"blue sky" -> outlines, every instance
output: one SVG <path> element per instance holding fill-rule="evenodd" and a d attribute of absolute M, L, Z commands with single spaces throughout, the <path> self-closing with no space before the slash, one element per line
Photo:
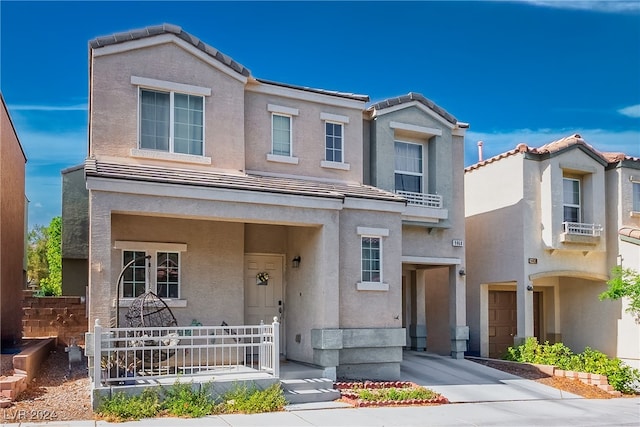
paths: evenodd
<path fill-rule="evenodd" d="M 29 225 L 46 224 L 61 211 L 61 170 L 83 162 L 87 149 L 88 41 L 102 35 L 164 23 L 174 23 L 248 67 L 256 77 L 294 84 L 370 95 L 372 102 L 414 91 L 420 92 L 472 127 L 466 137 L 465 166 L 477 161 L 477 140 L 483 140 L 485 158 L 509 150 L 522 141 L 534 147 L 577 132 L 601 151 L 621 151 L 640 158 L 640 2 L 591 1 L 387 2 L 87 2 L 17 2 L 2 0 L 0 4 L 0 86 L 27 157 L 27 195 L 30 200 Z"/>

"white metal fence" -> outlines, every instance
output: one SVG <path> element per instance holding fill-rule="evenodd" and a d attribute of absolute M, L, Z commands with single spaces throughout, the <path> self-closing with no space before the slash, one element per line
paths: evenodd
<path fill-rule="evenodd" d="M 230 326 L 149 327 L 137 328 L 104 328 L 96 321 L 91 343 L 87 342 L 88 356 L 93 356 L 92 373 L 94 389 L 114 385 L 135 385 L 138 380 L 148 380 L 181 376 L 210 375 L 223 369 L 227 373 L 239 372 L 246 373 L 266 373 L 276 378 L 279 378 L 279 323 L 254 325 Z"/>
<path fill-rule="evenodd" d="M 593 224 L 570 222 L 563 222 L 564 230 L 565 233 L 575 235 L 583 235 L 588 236 L 599 237 L 603 229 L 601 225 L 597 224 Z"/>
<path fill-rule="evenodd" d="M 418 193 L 405 191 L 396 191 L 396 194 L 400 195 L 407 199 L 408 205 L 418 205 L 433 208 L 442 208 L 442 196 L 433 194 Z"/>

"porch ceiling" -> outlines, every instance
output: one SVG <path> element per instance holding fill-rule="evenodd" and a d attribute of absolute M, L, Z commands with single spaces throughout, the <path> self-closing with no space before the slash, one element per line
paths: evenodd
<path fill-rule="evenodd" d="M 165 183 L 190 186 L 239 190 L 327 198 L 343 200 L 347 198 L 356 198 L 405 203 L 405 199 L 393 193 L 369 185 L 325 182 L 302 179 L 276 177 L 253 174 L 228 174 L 204 170 L 193 170 L 151 165 L 132 164 L 101 161 L 94 158 L 90 158 L 85 161 L 85 175 L 90 177 L 147 182 Z"/>

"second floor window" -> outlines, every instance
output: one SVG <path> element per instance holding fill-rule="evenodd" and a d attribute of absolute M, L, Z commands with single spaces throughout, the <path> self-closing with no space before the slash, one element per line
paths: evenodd
<path fill-rule="evenodd" d="M 395 190 L 417 193 L 422 193 L 423 183 L 423 162 L 422 145 L 418 144 L 399 141 L 395 141 Z"/>
<path fill-rule="evenodd" d="M 291 117 L 289 116 L 277 114 L 272 114 L 272 154 L 282 156 L 291 156 Z"/>
<path fill-rule="evenodd" d="M 146 149 L 201 156 L 203 155 L 204 128 L 204 108 L 202 96 L 178 93 L 172 91 L 168 92 L 145 89 L 140 89 L 140 149 Z"/>
<path fill-rule="evenodd" d="M 633 208 L 632 208 L 634 212 L 640 212 L 640 183 L 638 182 L 634 182 L 633 185 Z"/>
<path fill-rule="evenodd" d="M 325 161 L 343 163 L 343 126 L 341 123 L 325 122 Z"/>
<path fill-rule="evenodd" d="M 581 198 L 580 191 L 580 182 L 578 179 L 570 178 L 563 178 L 563 202 L 564 216 L 563 218 L 564 222 L 570 222 L 581 223 L 581 206 L 580 202 Z"/>

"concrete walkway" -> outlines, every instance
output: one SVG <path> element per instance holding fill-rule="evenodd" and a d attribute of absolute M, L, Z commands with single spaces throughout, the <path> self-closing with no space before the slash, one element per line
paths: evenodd
<path fill-rule="evenodd" d="M 509 374 L 468 360 L 458 359 L 421 352 L 405 351 L 403 355 L 403 361 L 401 365 L 401 381 L 411 381 L 429 388 L 445 396 L 453 403 L 486 402 L 539 400 L 582 399 L 582 397 Z"/>

